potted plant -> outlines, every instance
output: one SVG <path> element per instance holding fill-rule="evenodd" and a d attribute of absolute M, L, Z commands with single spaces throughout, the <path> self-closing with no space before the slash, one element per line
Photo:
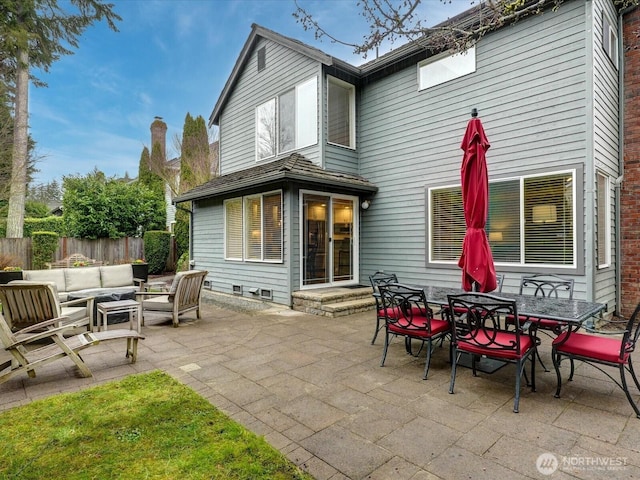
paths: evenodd
<path fill-rule="evenodd" d="M 140 279 L 146 283 L 148 280 L 148 263 L 141 259 L 137 259 L 132 262 L 133 274 L 134 279 Z"/>
<path fill-rule="evenodd" d="M 8 266 L 1 270 L 0 271 L 0 284 L 6 284 L 14 280 L 22 280 L 23 276 L 22 275 L 22 268 L 15 266 Z"/>

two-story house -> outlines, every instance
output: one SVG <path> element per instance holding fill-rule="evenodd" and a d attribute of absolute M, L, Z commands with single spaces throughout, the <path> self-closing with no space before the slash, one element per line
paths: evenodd
<path fill-rule="evenodd" d="M 433 52 L 411 42 L 358 67 L 255 24 L 209 119 L 219 127 L 220 177 L 179 196 L 176 201 L 193 200 L 192 258 L 197 268 L 209 270 L 208 285 L 212 290 L 291 305 L 293 291 L 368 283 L 368 276 L 378 270 L 395 272 L 403 282 L 460 286 L 462 276 L 457 264 L 465 229 L 460 190 L 461 141 L 472 109 L 477 108 L 491 145 L 487 155 L 490 186 L 490 210 L 486 228 L 498 272 L 505 274 L 505 291 L 517 290 L 521 274 L 547 272 L 575 278 L 575 297 L 609 304 L 609 313 L 616 310 L 619 259 L 616 248 L 616 180 L 620 175 L 620 103 L 621 88 L 619 34 L 622 16 L 611 0 L 570 0 L 551 10 L 488 33 L 465 53 Z M 474 21 L 475 7 L 448 21 Z"/>

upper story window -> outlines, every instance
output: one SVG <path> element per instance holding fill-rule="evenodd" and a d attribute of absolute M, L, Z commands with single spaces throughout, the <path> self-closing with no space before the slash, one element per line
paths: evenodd
<path fill-rule="evenodd" d="M 537 175 L 522 176 L 503 180 L 494 181 L 489 184 L 489 212 L 486 229 L 495 264 L 526 266 L 543 266 L 563 268 L 577 268 L 575 215 L 576 209 L 576 169 Z M 460 256 L 466 228 L 462 203 L 461 186 L 455 186 L 432 188 L 428 189 L 429 215 L 429 263 L 455 264 Z"/>
<path fill-rule="evenodd" d="M 282 262 L 282 244 L 283 240 L 282 229 L 282 193 L 279 191 L 231 199 L 224 201 L 225 229 L 225 259 L 270 262 Z"/>
<path fill-rule="evenodd" d="M 328 76 L 328 95 L 327 104 L 328 126 L 328 142 L 334 144 L 350 148 L 355 148 L 355 86 L 350 84 L 336 78 Z"/>
<path fill-rule="evenodd" d="M 474 72 L 476 71 L 476 50 L 474 45 L 466 51 L 442 57 L 436 60 L 428 59 L 418 64 L 419 90 L 426 89 L 449 81 Z"/>
<path fill-rule="evenodd" d="M 256 155 L 258 160 L 266 159 L 282 153 L 317 143 L 317 77 L 313 77 L 276 97 L 256 107 Z"/>
<path fill-rule="evenodd" d="M 613 23 L 610 21 L 608 16 L 602 11 L 602 43 L 603 49 L 613 64 L 615 68 L 618 68 L 618 39 L 616 30 L 612 27 Z"/>

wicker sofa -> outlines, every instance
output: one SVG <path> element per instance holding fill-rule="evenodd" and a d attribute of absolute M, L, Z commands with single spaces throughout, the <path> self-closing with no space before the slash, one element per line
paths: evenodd
<path fill-rule="evenodd" d="M 133 268 L 131 264 L 116 265 L 89 267 L 75 267 L 40 270 L 26 270 L 22 272 L 24 281 L 35 282 L 53 282 L 56 287 L 60 301 L 66 301 L 68 296 L 72 292 L 81 292 L 88 294 L 97 289 L 108 289 L 114 292 L 134 289 L 142 291 L 144 282 L 140 279 L 133 278 Z"/>

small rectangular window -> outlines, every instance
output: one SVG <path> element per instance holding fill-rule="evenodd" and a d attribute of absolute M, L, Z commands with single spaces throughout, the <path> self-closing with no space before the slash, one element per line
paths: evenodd
<path fill-rule="evenodd" d="M 604 268 L 609 266 L 611 262 L 611 229 L 610 212 L 609 177 L 600 172 L 597 172 L 596 179 L 597 183 L 596 216 L 597 221 L 596 225 L 597 231 L 597 250 L 598 268 Z"/>
<path fill-rule="evenodd" d="M 257 66 L 258 72 L 263 71 L 266 65 L 266 47 L 261 47 L 257 52 Z"/>
<path fill-rule="evenodd" d="M 608 17 L 603 10 L 602 15 L 602 43 L 603 49 L 613 64 L 615 68 L 618 68 L 618 39 L 616 30 L 613 27 Z"/>
<path fill-rule="evenodd" d="M 430 59 L 420 63 L 418 66 L 419 86 L 419 90 L 426 89 L 452 80 L 474 72 L 476 71 L 476 50 L 474 45 L 464 52 L 457 53 L 440 58 L 434 61 Z"/>

